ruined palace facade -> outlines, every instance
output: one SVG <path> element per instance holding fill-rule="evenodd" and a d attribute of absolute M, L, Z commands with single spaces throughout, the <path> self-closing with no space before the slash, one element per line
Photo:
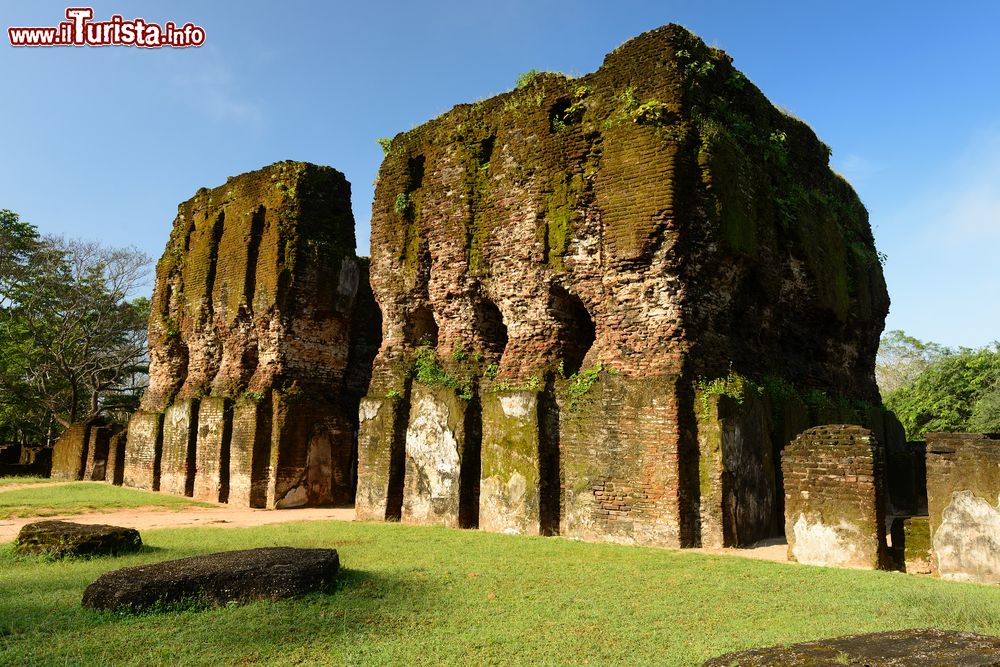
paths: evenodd
<path fill-rule="evenodd" d="M 150 385 L 129 425 L 124 466 L 125 485 L 252 507 L 292 507 L 309 504 L 351 502 L 354 485 L 353 458 L 358 402 L 367 387 L 371 359 L 378 346 L 379 317 L 368 287 L 367 263 L 355 256 L 354 220 L 350 207 L 350 187 L 343 175 L 332 168 L 294 162 L 283 162 L 229 179 L 223 186 L 202 190 L 179 207 L 167 248 L 157 267 L 150 322 Z"/>
<path fill-rule="evenodd" d="M 608 56 L 599 71 L 573 80 L 557 74 L 527 75 L 512 92 L 455 109 L 390 141 L 380 172 L 373 205 L 370 261 L 356 257 L 348 183 L 332 168 L 285 161 L 233 179 L 182 204 L 157 274 L 150 325 L 150 387 L 128 428 L 122 474 L 127 485 L 256 507 L 355 502 L 359 518 L 676 546 L 748 545 L 785 529 L 781 449 L 811 425 L 861 423 L 892 452 L 902 428 L 881 407 L 872 369 L 889 301 L 865 210 L 849 185 L 828 168 L 829 150 L 806 125 L 778 110 L 719 52 L 676 25 L 637 36 Z M 67 447 L 67 469 L 81 469 L 82 446 Z"/>
<path fill-rule="evenodd" d="M 554 73 L 525 76 L 515 91 L 455 109 L 392 140 L 381 168 L 373 202 L 371 280 L 383 317 L 383 335 L 368 394 L 360 403 L 358 517 L 667 545 L 746 544 L 783 531 L 780 449 L 806 427 L 826 422 L 862 422 L 881 434 L 894 428 L 881 409 L 872 367 L 889 300 L 865 210 L 850 186 L 828 168 L 829 150 L 806 125 L 775 108 L 731 63 L 731 59 L 675 25 L 632 39 L 607 56 L 599 71 L 574 80 Z"/>

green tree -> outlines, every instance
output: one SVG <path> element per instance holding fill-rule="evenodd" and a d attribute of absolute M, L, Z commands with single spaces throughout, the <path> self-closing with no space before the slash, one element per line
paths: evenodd
<path fill-rule="evenodd" d="M 950 349 L 933 342 L 925 342 L 910 336 L 900 330 L 885 332 L 881 339 L 876 361 L 876 380 L 883 397 L 914 380 L 933 363 L 952 353 Z"/>
<path fill-rule="evenodd" d="M 884 396 L 885 405 L 893 411 L 903 424 L 910 439 L 921 439 L 926 432 L 940 431 L 1000 432 L 1000 341 L 991 346 L 978 349 L 962 348 L 956 351 L 949 351 L 939 359 L 930 362 L 918 376 Z"/>
<path fill-rule="evenodd" d="M 146 357 L 146 326 L 149 310 L 148 298 L 131 298 L 133 291 L 142 284 L 150 259 L 134 248 L 116 249 L 80 241 L 40 236 L 34 227 L 19 220 L 15 213 L 0 210 L 0 370 L 3 386 L 0 390 L 0 418 L 4 427 L 37 437 L 41 431 L 49 432 L 52 420 L 64 426 L 111 411 L 130 410 L 139 398 Z"/>

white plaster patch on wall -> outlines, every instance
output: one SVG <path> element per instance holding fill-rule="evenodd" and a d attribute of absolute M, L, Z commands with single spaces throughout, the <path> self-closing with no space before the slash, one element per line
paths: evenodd
<path fill-rule="evenodd" d="M 361 399 L 359 409 L 359 420 L 362 422 L 374 419 L 377 415 L 383 404 L 383 399 L 366 397 Z"/>
<path fill-rule="evenodd" d="M 459 477 L 460 461 L 455 434 L 448 427 L 448 409 L 428 394 L 418 396 L 416 403 L 411 408 L 411 418 L 406 432 L 405 451 L 412 468 L 426 484 L 426 489 L 407 481 L 408 492 L 406 501 L 413 519 L 432 516 L 432 499 L 450 499 L 457 494 L 457 484 Z M 411 472 L 408 465 L 407 476 Z"/>
<path fill-rule="evenodd" d="M 520 534 L 525 531 L 524 520 L 526 511 L 525 502 L 527 483 L 524 476 L 515 471 L 506 483 L 501 478 L 491 477 L 481 481 L 481 505 L 480 526 L 486 529 L 511 534 Z"/>
<path fill-rule="evenodd" d="M 529 395 L 521 393 L 516 394 L 500 396 L 500 401 L 503 412 L 507 417 L 512 418 L 522 419 L 528 416 L 532 400 Z"/>
<path fill-rule="evenodd" d="M 1000 508 L 1000 499 L 997 507 L 967 490 L 953 493 L 951 503 L 942 511 L 942 520 L 933 537 L 933 553 L 937 563 L 939 575 L 943 578 L 958 580 L 972 580 L 987 583 L 1000 583 Z"/>
<path fill-rule="evenodd" d="M 189 428 L 190 416 L 190 405 L 186 402 L 179 402 L 170 406 L 167 410 L 167 417 L 169 426 L 174 429 L 184 429 L 185 431 Z"/>
<path fill-rule="evenodd" d="M 811 520 L 801 513 L 793 526 L 794 534 L 794 545 L 791 551 L 798 563 L 826 566 L 853 567 L 863 566 L 868 560 L 856 542 L 861 538 L 861 530 L 845 521 L 833 526 L 824 525 L 821 520 Z"/>

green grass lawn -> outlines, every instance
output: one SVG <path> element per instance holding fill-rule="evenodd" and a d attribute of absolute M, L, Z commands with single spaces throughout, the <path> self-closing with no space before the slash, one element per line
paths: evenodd
<path fill-rule="evenodd" d="M 193 501 L 188 498 L 119 487 L 99 482 L 78 482 L 70 484 L 16 489 L 5 491 L 0 485 L 0 520 L 16 517 L 40 517 L 108 510 L 153 506 L 171 509 L 180 509 L 194 505 L 207 506 L 212 505 Z"/>
<path fill-rule="evenodd" d="M 5 486 L 28 484 L 46 483 L 54 481 L 48 478 L 33 476 L 9 476 L 7 477 L 0 477 L 0 491 Z"/>
<path fill-rule="evenodd" d="M 725 651 L 855 633 L 930 626 L 1000 635 L 1000 587 L 955 583 L 901 574 L 817 568 L 664 550 L 391 524 L 312 522 L 239 529 L 201 528 L 147 531 L 145 551 L 128 557 L 58 562 L 14 558 L 9 545 L 0 545 L 0 664 L 180 664 L 523 665 L 534 664 L 693 665 Z M 343 569 L 336 591 L 295 600 L 198 611 L 187 610 L 129 617 L 86 611 L 79 605 L 84 588 L 103 572 L 120 567 L 216 551 L 270 545 L 338 548 Z"/>

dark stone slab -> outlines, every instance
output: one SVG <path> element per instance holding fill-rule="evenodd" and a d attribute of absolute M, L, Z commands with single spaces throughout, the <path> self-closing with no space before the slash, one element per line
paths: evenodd
<path fill-rule="evenodd" d="M 97 524 L 81 524 L 65 521 L 50 520 L 31 523 L 23 526 L 15 541 L 15 552 L 20 555 L 49 554 L 57 557 L 113 555 L 138 551 L 142 546 L 140 534 L 136 529 Z"/>
<path fill-rule="evenodd" d="M 707 661 L 703 667 L 818 667 L 847 665 L 875 667 L 1000 667 L 1000 638 L 969 633 L 931 629 L 907 630 L 849 636 L 779 647 L 764 648 L 726 654 Z"/>
<path fill-rule="evenodd" d="M 243 603 L 262 599 L 277 600 L 325 588 L 333 582 L 339 569 L 338 551 L 331 549 L 302 549 L 287 547 L 271 547 L 238 551 L 223 552 L 121 569 L 104 574 L 84 590 L 83 607 L 100 610 L 133 611 L 190 603 L 218 606 L 233 602 Z"/>

